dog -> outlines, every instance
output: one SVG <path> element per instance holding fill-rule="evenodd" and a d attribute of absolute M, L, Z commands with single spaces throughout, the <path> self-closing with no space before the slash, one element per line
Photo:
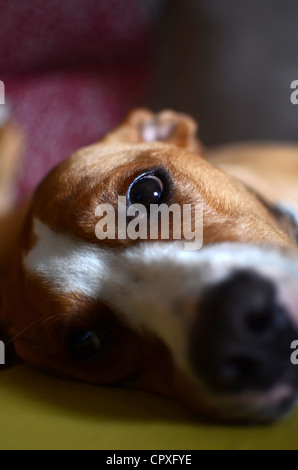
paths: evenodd
<path fill-rule="evenodd" d="M 168 110 L 155 114 L 145 109 L 137 109 L 128 116 L 123 123 L 98 142 L 78 151 L 51 171 L 35 192 L 11 260 L 1 283 L 1 324 L 6 336 L 6 347 L 13 346 L 18 357 L 55 375 L 99 385 L 116 385 L 150 391 L 179 400 L 205 418 L 227 422 L 265 422 L 278 419 L 293 409 L 298 393 L 298 371 L 291 361 L 291 344 L 298 339 L 298 255 L 297 251 L 298 153 L 294 148 L 241 146 L 227 147 L 212 152 L 206 156 L 197 135 L 197 124 L 188 116 Z M 97 207 L 104 204 L 116 208 L 118 196 L 124 197 L 128 207 L 140 202 L 149 212 L 150 204 L 203 205 L 203 247 L 198 250 L 186 250 L 182 240 L 176 239 L 171 227 L 168 240 L 158 239 L 132 239 L 115 235 L 99 240 L 94 230 L 98 222 Z"/>

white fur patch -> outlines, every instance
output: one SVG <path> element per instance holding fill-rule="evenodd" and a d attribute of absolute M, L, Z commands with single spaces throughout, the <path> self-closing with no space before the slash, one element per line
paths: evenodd
<path fill-rule="evenodd" d="M 107 253 L 98 247 L 89 243 L 83 242 L 54 231 L 37 219 L 34 219 L 34 232 L 37 237 L 37 242 L 33 248 L 24 259 L 24 266 L 30 271 L 40 275 L 44 279 L 49 281 L 54 291 L 64 293 L 73 293 L 82 294 L 94 298 L 100 295 L 100 291 L 102 279 L 104 273 L 102 257 Z"/>

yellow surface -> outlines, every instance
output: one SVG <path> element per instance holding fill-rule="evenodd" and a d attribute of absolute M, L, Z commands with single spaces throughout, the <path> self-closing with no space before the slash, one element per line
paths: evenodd
<path fill-rule="evenodd" d="M 110 450 L 137 449 L 159 450 L 164 449 L 298 449 L 298 411 L 282 422 L 274 425 L 254 427 L 225 426 L 202 424 L 180 406 L 163 398 L 148 393 L 104 387 L 100 387 L 68 381 L 49 376 L 24 365 L 20 365 L 9 369 L 1 370 L 0 377 L 1 428 L 0 449 L 106 449 Z"/>

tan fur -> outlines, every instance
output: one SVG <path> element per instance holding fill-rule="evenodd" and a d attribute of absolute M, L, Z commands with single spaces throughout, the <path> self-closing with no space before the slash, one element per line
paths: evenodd
<path fill-rule="evenodd" d="M 210 162 L 219 167 L 229 174 L 245 183 L 270 200 L 276 202 L 282 200 L 288 200 L 298 203 L 298 186 L 297 182 L 298 174 L 298 149 L 297 145 L 291 144 L 265 144 L 252 143 L 248 144 L 238 144 L 222 146 L 217 148 L 210 149 L 207 156 Z"/>

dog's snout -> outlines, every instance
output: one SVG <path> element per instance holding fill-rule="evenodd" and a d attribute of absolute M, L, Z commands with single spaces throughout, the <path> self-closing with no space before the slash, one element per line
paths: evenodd
<path fill-rule="evenodd" d="M 247 390 L 267 390 L 291 374 L 290 347 L 295 331 L 285 310 L 278 302 L 276 288 L 272 282 L 251 271 L 239 271 L 225 281 L 208 289 L 200 302 L 199 312 L 195 327 L 191 335 L 191 347 L 190 354 L 193 368 L 210 386 L 218 391 L 235 393 Z"/>

